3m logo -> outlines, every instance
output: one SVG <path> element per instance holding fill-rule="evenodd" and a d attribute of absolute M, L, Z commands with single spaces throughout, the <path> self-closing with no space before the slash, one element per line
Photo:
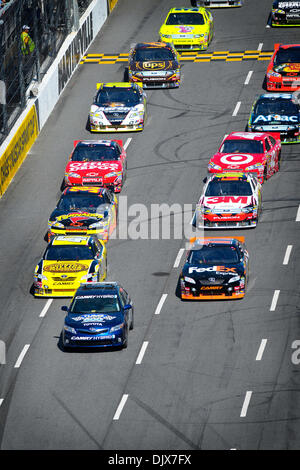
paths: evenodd
<path fill-rule="evenodd" d="M 228 203 L 239 204 L 237 203 L 243 204 L 247 204 L 248 199 L 247 196 L 217 196 L 215 197 L 211 197 L 207 198 L 206 203 L 210 204 L 223 203 Z"/>

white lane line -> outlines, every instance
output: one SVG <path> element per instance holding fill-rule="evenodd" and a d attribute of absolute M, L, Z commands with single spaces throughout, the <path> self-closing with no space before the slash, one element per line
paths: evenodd
<path fill-rule="evenodd" d="M 263 44 L 264 43 L 259 43 L 258 49 L 256 50 L 261 51 L 262 50 Z"/>
<path fill-rule="evenodd" d="M 160 312 L 166 299 L 168 295 L 169 294 L 163 294 L 159 302 L 155 311 L 155 315 L 161 314 L 160 313 Z"/>
<path fill-rule="evenodd" d="M 0 408 L 4 400 L 2 397 L 0 400 Z"/>
<path fill-rule="evenodd" d="M 275 311 L 279 295 L 280 291 L 281 290 L 275 290 L 273 296 L 272 302 L 271 304 L 270 311 Z"/>
<path fill-rule="evenodd" d="M 174 263 L 173 268 L 177 268 L 179 265 L 183 254 L 185 250 L 184 248 L 180 248 Z"/>
<path fill-rule="evenodd" d="M 248 408 L 252 394 L 252 391 L 247 391 L 245 397 L 241 412 L 240 417 L 246 417 Z"/>
<path fill-rule="evenodd" d="M 117 420 L 119 419 L 126 402 L 128 398 L 128 394 L 124 394 L 120 402 L 113 418 L 113 420 Z"/>
<path fill-rule="evenodd" d="M 14 366 L 14 368 L 19 368 L 23 360 L 26 353 L 30 346 L 30 344 L 26 344 L 20 354 Z"/>
<path fill-rule="evenodd" d="M 123 147 L 124 147 L 125 151 L 126 150 L 130 143 L 132 139 L 133 138 L 127 138 L 127 139 Z"/>
<path fill-rule="evenodd" d="M 141 364 L 146 350 L 148 346 L 149 342 L 148 341 L 144 341 L 142 346 L 136 361 L 136 364 Z"/>
<path fill-rule="evenodd" d="M 296 220 L 296 222 L 300 222 L 300 204 L 297 211 Z"/>
<path fill-rule="evenodd" d="M 248 73 L 244 83 L 244 85 L 248 85 L 252 76 L 253 72 L 251 69 Z"/>
<path fill-rule="evenodd" d="M 261 342 L 260 346 L 257 353 L 256 360 L 256 361 L 260 361 L 262 358 L 264 351 L 265 348 L 267 343 L 267 339 L 262 339 Z"/>
<path fill-rule="evenodd" d="M 234 110 L 232 114 L 232 116 L 236 116 L 238 113 L 239 109 L 241 105 L 241 101 L 238 101 Z"/>
<path fill-rule="evenodd" d="M 284 255 L 283 265 L 288 265 L 290 256 L 292 249 L 293 246 L 292 245 L 288 245 L 286 249 L 285 256 Z"/>
<path fill-rule="evenodd" d="M 53 301 L 53 299 L 48 299 L 45 306 L 44 307 L 39 316 L 40 317 L 44 317 L 46 314 Z"/>

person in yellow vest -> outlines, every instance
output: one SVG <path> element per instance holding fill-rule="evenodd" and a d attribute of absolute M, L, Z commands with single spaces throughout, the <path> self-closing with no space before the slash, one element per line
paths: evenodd
<path fill-rule="evenodd" d="M 35 47 L 34 41 L 31 38 L 29 34 L 30 27 L 26 25 L 23 25 L 22 29 L 21 38 L 21 49 L 23 56 L 29 55 L 30 54 L 34 51 Z"/>

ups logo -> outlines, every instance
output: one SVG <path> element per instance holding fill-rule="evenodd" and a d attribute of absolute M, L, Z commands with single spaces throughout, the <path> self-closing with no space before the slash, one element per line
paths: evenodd
<path fill-rule="evenodd" d="M 146 69 L 151 70 L 158 69 L 160 70 L 164 68 L 165 67 L 165 63 L 163 62 L 144 62 L 143 64 L 143 68 Z"/>

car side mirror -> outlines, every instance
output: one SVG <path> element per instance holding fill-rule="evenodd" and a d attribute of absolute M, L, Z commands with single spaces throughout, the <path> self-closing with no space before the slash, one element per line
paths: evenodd
<path fill-rule="evenodd" d="M 104 218 L 108 218 L 107 217 L 109 213 L 107 210 L 105 210 L 103 216 L 104 214 Z"/>
<path fill-rule="evenodd" d="M 206 176 L 203 180 L 203 183 L 206 183 L 207 182 L 207 178 Z"/>
<path fill-rule="evenodd" d="M 66 306 L 62 306 L 61 309 L 62 311 L 66 311 L 67 312 L 68 311 L 68 307 Z"/>
<path fill-rule="evenodd" d="M 132 305 L 130 304 L 128 304 L 124 306 L 124 310 L 128 310 L 128 309 L 132 308 Z"/>

